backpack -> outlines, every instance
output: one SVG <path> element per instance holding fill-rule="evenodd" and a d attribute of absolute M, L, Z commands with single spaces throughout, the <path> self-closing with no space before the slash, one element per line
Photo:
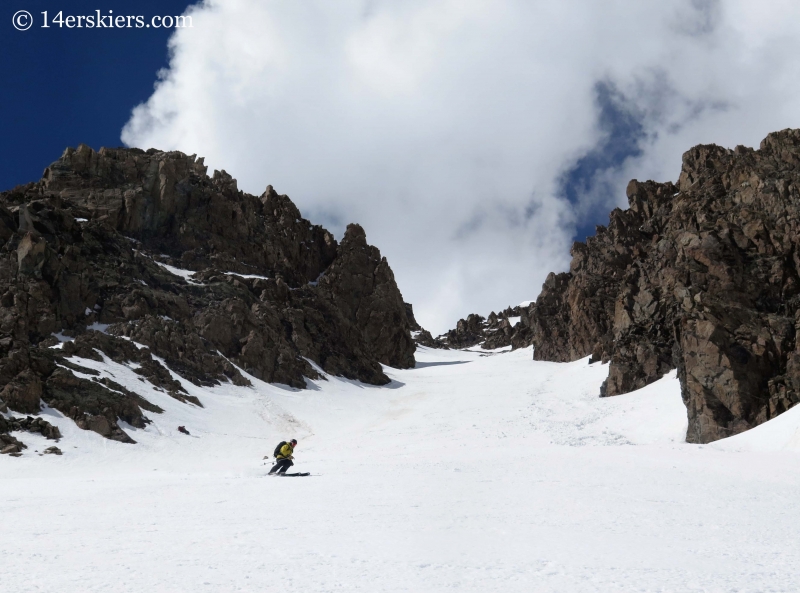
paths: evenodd
<path fill-rule="evenodd" d="M 274 451 L 274 457 L 278 458 L 276 457 L 280 454 L 281 448 L 287 444 L 287 442 L 285 441 L 281 441 L 277 446 Z"/>

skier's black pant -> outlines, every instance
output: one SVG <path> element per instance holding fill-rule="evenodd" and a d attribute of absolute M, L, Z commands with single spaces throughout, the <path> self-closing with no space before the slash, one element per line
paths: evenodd
<path fill-rule="evenodd" d="M 272 468 L 269 473 L 270 474 L 277 473 L 281 474 L 285 473 L 287 469 L 293 465 L 293 461 L 289 459 L 279 459 L 276 463 Z"/>

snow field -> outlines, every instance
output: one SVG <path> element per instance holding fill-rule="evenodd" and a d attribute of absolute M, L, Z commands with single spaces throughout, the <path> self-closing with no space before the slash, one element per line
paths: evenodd
<path fill-rule="evenodd" d="M 674 373 L 638 392 L 606 399 L 596 397 L 608 367 L 583 360 L 567 364 L 532 362 L 531 350 L 491 353 L 418 349 L 416 369 L 386 370 L 394 383 L 378 388 L 332 377 L 298 391 L 252 380 L 254 388 L 183 386 L 205 406 L 184 405 L 140 380 L 130 367 L 109 361 L 74 360 L 110 377 L 165 409 L 145 430 L 127 429 L 138 445 L 119 444 L 79 429 L 50 409 L 46 416 L 64 432 L 62 457 L 35 455 L 51 443 L 26 433 L 15 435 L 30 446 L 21 459 L 0 458 L 0 582 L 6 591 L 212 591 L 525 592 L 536 591 L 793 591 L 800 580 L 799 408 L 747 433 L 706 447 L 685 444 L 686 415 Z M 313 477 L 293 479 L 264 477 L 270 466 L 261 461 L 281 439 L 298 438 L 296 471 L 312 471 Z M 177 425 L 185 425 L 193 436 L 177 433 Z"/>

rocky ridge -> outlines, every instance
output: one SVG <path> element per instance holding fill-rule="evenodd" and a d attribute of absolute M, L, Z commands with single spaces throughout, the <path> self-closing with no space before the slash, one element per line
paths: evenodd
<path fill-rule="evenodd" d="M 44 172 L 43 180 L 0 193 L 0 410 L 37 415 L 43 402 L 73 419 L 78 426 L 124 442 L 133 442 L 119 425 L 120 420 L 142 428 L 160 408 L 74 362 L 75 357 L 113 360 L 134 365 L 143 379 L 189 405 L 203 405 L 185 392 L 171 371 L 200 386 L 230 381 L 238 385 L 250 384 L 240 369 L 260 379 L 304 389 L 305 377 L 318 378 L 314 365 L 325 372 L 378 385 L 389 382 L 380 364 L 406 369 L 414 365 L 414 344 L 406 309 L 389 265 L 358 225 L 349 226 L 340 244 L 327 230 L 306 220 L 287 196 L 278 194 L 270 185 L 259 198 L 239 191 L 235 180 L 222 170 L 208 176 L 202 159 L 176 152 L 132 149 L 91 149 L 84 145 L 68 150 Z"/>
<path fill-rule="evenodd" d="M 514 349 L 526 347 L 531 345 L 532 335 L 530 321 L 530 315 L 533 308 L 533 302 L 504 309 L 499 313 L 492 312 L 485 318 L 477 314 L 470 314 L 464 319 L 458 321 L 455 328 L 434 339 L 435 347 L 459 348 L 468 348 L 479 346 L 484 349 L 495 349 L 510 346 Z"/>
<path fill-rule="evenodd" d="M 598 227 L 595 236 L 573 245 L 570 272 L 549 275 L 530 315 L 534 359 L 566 362 L 591 355 L 593 360 L 610 362 L 610 372 L 601 394 L 610 396 L 634 390 L 655 381 L 672 368 L 677 368 L 689 421 L 686 441 L 704 443 L 736 434 L 775 417 L 800 401 L 800 254 L 800 130 L 786 130 L 768 135 L 757 150 L 740 146 L 732 150 L 705 144 L 685 152 L 678 184 L 632 181 L 627 188 L 629 208 L 612 210 L 608 227 Z"/>

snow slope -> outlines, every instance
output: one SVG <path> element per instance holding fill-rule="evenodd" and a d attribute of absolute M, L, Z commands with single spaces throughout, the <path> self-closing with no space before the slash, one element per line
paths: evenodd
<path fill-rule="evenodd" d="M 604 400 L 596 397 L 608 367 L 583 360 L 567 364 L 533 362 L 530 350 L 490 353 L 419 349 L 417 369 L 385 371 L 394 381 L 381 389 L 332 377 L 309 383 L 310 390 L 298 391 L 253 380 L 254 388 L 183 386 L 205 404 L 203 408 L 181 403 L 147 386 L 129 367 L 111 362 L 75 361 L 108 375 L 166 409 L 146 430 L 127 429 L 138 445 L 123 445 L 80 430 L 50 409 L 47 416 L 65 433 L 62 457 L 36 455 L 52 442 L 17 433 L 31 447 L 22 458 L 0 457 L 0 589 L 13 592 L 352 591 L 578 592 L 589 591 L 793 591 L 800 580 L 800 459 L 796 452 L 800 408 L 746 434 L 707 447 L 683 444 L 687 420 L 674 375 L 637 392 Z M 299 438 L 296 469 L 315 476 L 296 479 L 268 477 L 262 459 L 280 439 Z M 185 424 L 191 437 L 176 431 Z"/>

